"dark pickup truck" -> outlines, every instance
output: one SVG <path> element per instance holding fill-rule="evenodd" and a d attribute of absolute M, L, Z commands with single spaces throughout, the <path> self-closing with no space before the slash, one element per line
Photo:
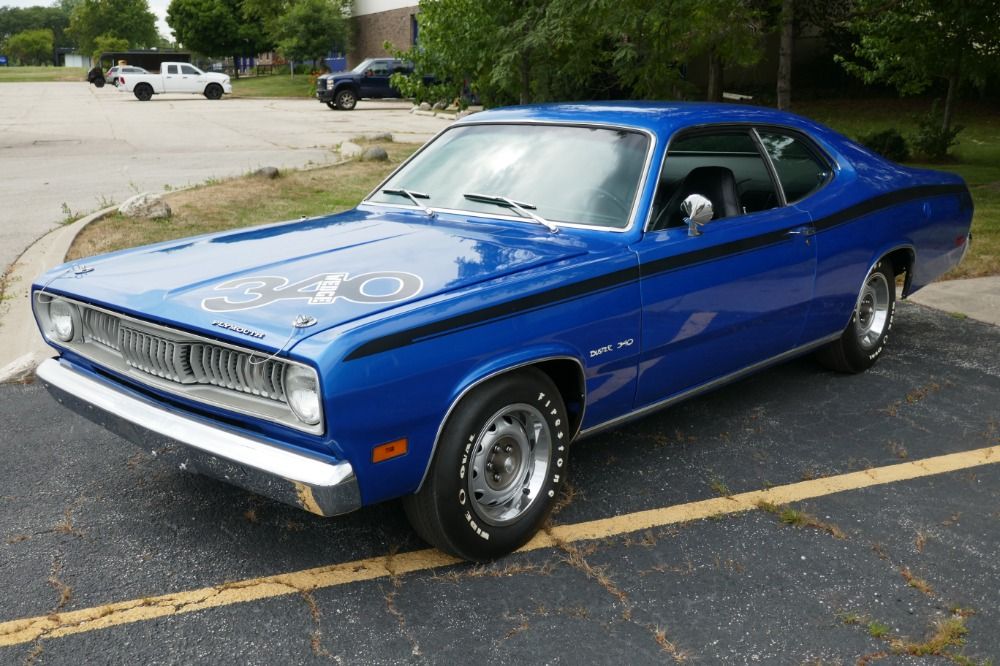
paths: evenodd
<path fill-rule="evenodd" d="M 401 92 L 390 85 L 390 76 L 395 73 L 410 74 L 413 70 L 413 65 L 404 61 L 391 58 L 370 58 L 363 61 L 351 71 L 330 73 L 318 77 L 316 95 L 317 99 L 326 104 L 331 110 L 353 110 L 359 99 L 374 98 L 401 98 Z M 425 83 L 434 83 L 433 77 L 425 77 Z"/>

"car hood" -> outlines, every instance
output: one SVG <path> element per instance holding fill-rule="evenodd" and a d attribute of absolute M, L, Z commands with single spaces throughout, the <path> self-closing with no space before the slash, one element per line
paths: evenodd
<path fill-rule="evenodd" d="M 238 343 L 275 349 L 283 347 L 298 316 L 313 318 L 312 333 L 436 295 L 585 253 L 583 243 L 564 234 L 554 235 L 532 225 L 495 224 L 484 220 L 469 221 L 458 217 L 429 218 L 420 213 L 384 211 L 372 208 L 355 210 L 339 215 L 191 238 L 104 255 L 75 264 L 62 266 L 39 278 L 36 286 L 169 326 L 181 327 Z"/>

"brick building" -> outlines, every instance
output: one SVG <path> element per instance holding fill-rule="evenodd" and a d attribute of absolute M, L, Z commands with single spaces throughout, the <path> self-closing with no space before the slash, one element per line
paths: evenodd
<path fill-rule="evenodd" d="M 366 58 L 390 55 L 383 46 L 386 41 L 391 42 L 395 47 L 404 50 L 416 43 L 418 31 L 415 17 L 419 10 L 417 0 L 354 0 L 351 19 L 353 35 L 352 46 L 348 54 L 348 66 L 353 67 Z"/>

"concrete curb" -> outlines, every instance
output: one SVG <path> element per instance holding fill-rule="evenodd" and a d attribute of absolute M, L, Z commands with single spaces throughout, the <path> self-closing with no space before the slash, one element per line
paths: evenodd
<path fill-rule="evenodd" d="M 935 282 L 917 291 L 908 300 L 915 303 L 943 311 L 951 314 L 960 315 L 1000 327 L 1000 276 L 985 277 Z"/>
<path fill-rule="evenodd" d="M 0 313 L 0 382 L 23 380 L 25 376 L 30 374 L 40 361 L 52 354 L 51 348 L 46 345 L 37 330 L 30 304 L 30 288 L 33 280 L 43 272 L 64 262 L 69 249 L 79 233 L 90 224 L 118 211 L 118 204 L 88 215 L 68 225 L 55 229 L 38 239 L 17 258 L 8 271 Z"/>

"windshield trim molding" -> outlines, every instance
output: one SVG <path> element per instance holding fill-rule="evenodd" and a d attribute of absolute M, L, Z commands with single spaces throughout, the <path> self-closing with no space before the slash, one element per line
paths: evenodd
<path fill-rule="evenodd" d="M 630 211 L 627 225 L 623 227 L 613 227 L 565 222 L 556 220 L 550 221 L 558 227 L 573 228 L 615 233 L 626 233 L 631 231 L 634 227 L 646 186 L 657 142 L 657 135 L 649 129 L 622 124 L 599 122 L 575 122 L 535 119 L 537 120 L 509 121 L 486 120 L 482 121 L 465 121 L 450 125 L 439 132 L 389 174 L 378 186 L 365 196 L 359 205 L 379 206 L 409 210 L 422 210 L 412 205 L 394 204 L 372 201 L 371 197 L 379 193 L 393 177 L 445 133 L 457 128 L 472 126 L 501 125 L 507 126 L 522 125 L 577 127 L 631 131 L 647 136 L 649 141 L 635 196 Z M 484 218 L 494 218 L 525 223 L 527 218 L 498 214 L 494 215 L 485 212 L 460 209 L 448 209 L 429 206 L 430 211 Z"/>

